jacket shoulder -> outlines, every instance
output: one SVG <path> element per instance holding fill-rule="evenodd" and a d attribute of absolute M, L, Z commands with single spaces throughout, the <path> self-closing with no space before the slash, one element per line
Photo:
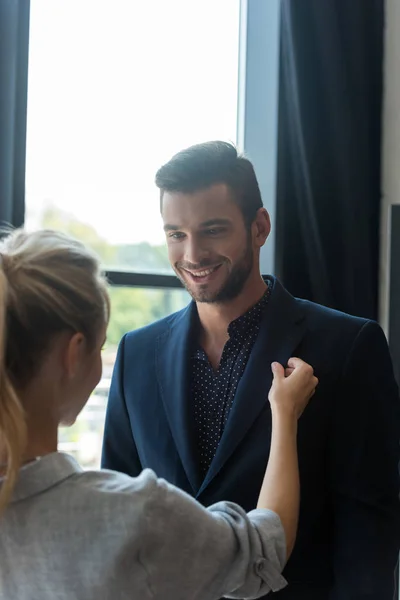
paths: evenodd
<path fill-rule="evenodd" d="M 336 340 L 341 342 L 343 346 L 352 345 L 356 339 L 364 339 L 364 335 L 358 335 L 365 332 L 373 332 L 381 337 L 386 337 L 380 326 L 376 321 L 369 319 L 352 315 L 314 303 L 309 301 L 295 298 L 295 300 L 302 308 L 307 320 L 307 328 L 308 332 L 319 336 L 323 336 L 327 339 Z"/>

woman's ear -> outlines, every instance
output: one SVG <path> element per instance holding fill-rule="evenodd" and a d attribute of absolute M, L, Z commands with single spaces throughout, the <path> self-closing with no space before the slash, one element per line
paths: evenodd
<path fill-rule="evenodd" d="M 85 339 L 82 333 L 74 333 L 73 335 L 68 337 L 66 340 L 64 356 L 64 364 L 68 378 L 73 379 L 78 372 L 79 368 L 82 363 L 85 346 Z"/>

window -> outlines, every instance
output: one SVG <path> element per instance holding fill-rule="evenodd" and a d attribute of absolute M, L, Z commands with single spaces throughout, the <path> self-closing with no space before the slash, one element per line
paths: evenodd
<path fill-rule="evenodd" d="M 107 266 L 133 269 L 150 267 L 140 263 L 145 253 L 141 253 L 138 264 L 132 264 L 132 254 L 120 247 L 136 244 L 160 245 L 164 241 L 159 212 L 158 192 L 153 183 L 156 170 L 177 151 L 191 144 L 211 139 L 236 140 L 239 16 L 239 0 L 149 0 L 142 2 L 127 0 L 37 0 L 31 3 L 27 141 L 26 199 L 26 224 L 30 227 L 40 226 L 56 213 L 59 227 L 73 228 L 78 235 L 80 224 L 90 225 L 97 250 L 101 239 L 114 247 L 114 251 L 102 247 L 102 258 Z M 155 264 L 154 269 L 167 269 L 166 265 Z"/>
<path fill-rule="evenodd" d="M 60 432 L 61 448 L 74 453 L 84 466 L 98 466 L 105 409 L 113 364 L 119 339 L 126 331 L 142 326 L 184 306 L 189 296 L 176 286 L 168 261 L 159 211 L 158 191 L 153 183 L 156 170 L 177 151 L 192 144 L 211 139 L 236 140 L 239 36 L 239 0 L 148 0 L 144 2 L 129 0 L 37 0 L 31 3 L 29 61 L 26 183 L 26 226 L 31 229 L 46 226 L 69 232 L 96 250 L 106 268 L 118 276 L 122 272 L 171 275 L 154 283 L 159 289 L 113 288 L 109 341 L 104 353 L 103 379 L 74 427 Z M 153 286 L 151 277 L 146 285 Z"/>

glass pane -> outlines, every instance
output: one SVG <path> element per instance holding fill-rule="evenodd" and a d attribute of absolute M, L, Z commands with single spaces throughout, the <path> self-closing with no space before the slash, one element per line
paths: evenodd
<path fill-rule="evenodd" d="M 158 191 L 154 184 L 155 171 L 175 152 L 189 145 L 211 139 L 236 140 L 239 19 L 239 0 L 147 0 L 143 2 L 128 0 L 37 0 L 31 2 L 26 191 L 26 223 L 29 228 L 52 226 L 73 233 L 90 244 L 100 253 L 105 265 L 110 268 L 164 272 L 171 271 L 166 257 L 159 208 Z"/>
<path fill-rule="evenodd" d="M 189 296 L 185 290 L 174 289 L 119 288 L 114 286 L 110 291 L 111 301 L 111 318 L 108 330 L 106 346 L 103 351 L 103 373 L 102 380 L 78 418 L 73 427 L 59 429 L 59 450 L 72 454 L 84 468 L 99 468 L 100 462 L 105 413 L 111 377 L 119 341 L 126 332 L 148 324 L 186 306 L 190 300 Z"/>

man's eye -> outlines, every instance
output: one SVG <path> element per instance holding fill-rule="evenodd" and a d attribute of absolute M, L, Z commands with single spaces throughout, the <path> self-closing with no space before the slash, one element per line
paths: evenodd
<path fill-rule="evenodd" d="M 184 234 L 180 232 L 174 232 L 169 235 L 169 238 L 174 239 L 176 240 L 181 239 L 184 237 Z"/>
<path fill-rule="evenodd" d="M 224 229 L 222 228 L 211 228 L 207 230 L 206 229 L 206 234 L 209 235 L 214 236 L 223 233 Z"/>

